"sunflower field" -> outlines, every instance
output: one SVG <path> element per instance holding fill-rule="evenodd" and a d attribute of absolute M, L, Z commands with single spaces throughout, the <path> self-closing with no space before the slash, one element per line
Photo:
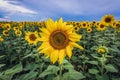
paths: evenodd
<path fill-rule="evenodd" d="M 108 14 L 104 16 L 103 16 L 100 21 L 83 21 L 79 22 L 75 21 L 68 21 L 64 22 L 62 18 L 58 19 L 60 20 L 54 21 L 51 19 L 41 22 L 12 22 L 14 21 L 8 22 L 0 22 L 0 80 L 120 80 L 120 21 L 115 19 L 113 15 L 109 14 Z"/>

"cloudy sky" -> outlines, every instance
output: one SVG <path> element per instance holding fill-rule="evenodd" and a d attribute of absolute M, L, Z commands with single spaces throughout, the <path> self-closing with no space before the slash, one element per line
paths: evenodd
<path fill-rule="evenodd" d="M 62 17 L 64 21 L 82 21 L 86 20 L 91 21 L 95 20 L 99 21 L 103 15 L 104 16 L 106 14 L 110 14 L 114 15 L 115 19 L 120 20 L 120 0 L 0 0 L 0 21 L 43 21 L 49 18 L 52 18 L 53 20 L 57 20 L 61 17 Z"/>

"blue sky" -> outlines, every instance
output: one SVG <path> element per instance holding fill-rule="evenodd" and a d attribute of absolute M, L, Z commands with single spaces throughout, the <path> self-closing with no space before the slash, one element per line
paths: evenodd
<path fill-rule="evenodd" d="M 120 0 L 0 0 L 0 21 L 43 21 L 49 18 L 52 18 L 53 20 L 57 20 L 61 17 L 62 17 L 64 21 L 87 21 L 85 20 L 91 21 L 95 20 L 98 21 L 102 18 L 101 17 L 105 15 L 106 14 L 110 14 L 114 15 L 114 16 L 116 20 L 120 20 Z"/>

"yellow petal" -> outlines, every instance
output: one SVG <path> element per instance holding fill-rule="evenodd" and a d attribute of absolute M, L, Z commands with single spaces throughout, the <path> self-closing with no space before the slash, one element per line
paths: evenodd
<path fill-rule="evenodd" d="M 71 47 L 70 45 L 66 47 L 66 53 L 69 58 L 71 58 L 72 54 L 72 51 L 73 47 Z"/>
<path fill-rule="evenodd" d="M 62 18 L 60 18 L 57 23 L 57 25 L 56 25 L 58 30 L 65 28 L 63 25 L 63 21 Z"/>
<path fill-rule="evenodd" d="M 50 56 L 53 51 L 54 51 L 52 47 L 48 47 L 46 48 L 45 48 L 40 51 L 39 50 L 39 54 L 43 53 L 47 56 Z"/>
<path fill-rule="evenodd" d="M 71 25 L 67 25 L 66 29 L 65 27 L 67 33 L 71 33 L 73 31 L 74 27 Z"/>
<path fill-rule="evenodd" d="M 50 32 L 45 28 L 41 28 L 40 30 L 44 33 L 46 34 L 50 34 Z"/>
<path fill-rule="evenodd" d="M 79 40 L 83 37 L 80 35 L 75 33 L 71 33 L 69 37 L 70 40 L 76 42 L 77 41 L 81 41 Z"/>
<path fill-rule="evenodd" d="M 38 41 L 49 41 L 49 39 L 44 37 L 40 38 L 38 38 Z"/>
<path fill-rule="evenodd" d="M 65 50 L 63 49 L 59 51 L 59 62 L 61 65 L 63 61 L 65 56 L 67 56 L 65 54 Z"/>
<path fill-rule="evenodd" d="M 70 42 L 71 45 L 78 48 L 82 50 L 84 50 L 84 48 L 76 43 L 74 42 Z"/>
<path fill-rule="evenodd" d="M 50 31 L 48 32 L 52 32 L 53 31 L 55 26 L 55 22 L 51 19 L 48 19 L 46 22 L 46 28 Z"/>
<path fill-rule="evenodd" d="M 58 56 L 59 56 L 58 54 L 58 50 L 55 50 L 51 53 L 50 58 L 50 59 L 53 64 L 58 60 Z"/>
<path fill-rule="evenodd" d="M 44 49 L 42 48 L 47 48 L 49 45 L 50 47 L 49 42 L 43 42 L 39 48 L 36 50 Z"/>
<path fill-rule="evenodd" d="M 63 22 L 62 16 L 58 21 L 58 23 L 62 24 Z"/>

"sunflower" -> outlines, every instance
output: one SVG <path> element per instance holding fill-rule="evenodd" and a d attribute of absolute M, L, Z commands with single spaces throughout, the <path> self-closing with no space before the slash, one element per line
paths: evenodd
<path fill-rule="evenodd" d="M 95 27 L 99 26 L 100 22 L 96 22 L 95 25 Z"/>
<path fill-rule="evenodd" d="M 120 27 L 120 22 L 119 24 L 116 20 L 116 23 L 115 21 L 111 27 L 113 28 L 117 28 Z"/>
<path fill-rule="evenodd" d="M 110 26 L 114 21 L 115 20 L 113 15 L 108 14 L 108 15 L 103 16 L 101 20 L 102 23 L 107 26 Z"/>
<path fill-rule="evenodd" d="M 4 25 L 4 28 L 8 30 L 12 29 L 11 28 L 10 23 L 9 25 L 8 23 Z"/>
<path fill-rule="evenodd" d="M 3 27 L 2 23 L 1 25 L 0 23 L 0 29 L 4 28 Z"/>
<path fill-rule="evenodd" d="M 13 27 L 13 29 L 14 31 L 19 30 L 19 27 Z"/>
<path fill-rule="evenodd" d="M 97 27 L 97 31 L 98 30 L 102 31 L 106 29 L 106 26 L 104 24 L 100 23 L 99 24 Z"/>
<path fill-rule="evenodd" d="M 19 29 L 23 29 L 23 26 L 21 24 L 19 27 L 18 25 Z"/>
<path fill-rule="evenodd" d="M 3 30 L 3 32 L 2 32 L 4 36 L 9 36 L 9 30 Z"/>
<path fill-rule="evenodd" d="M 15 30 L 16 37 L 17 36 L 21 36 L 22 32 L 19 30 Z"/>
<path fill-rule="evenodd" d="M 3 39 L 0 35 L 0 42 L 4 41 L 3 40 Z"/>
<path fill-rule="evenodd" d="M 92 32 L 92 28 L 87 28 L 87 32 Z"/>
<path fill-rule="evenodd" d="M 79 31 L 80 28 L 78 26 L 74 26 L 74 31 Z"/>
<path fill-rule="evenodd" d="M 70 59 L 72 55 L 72 51 L 73 47 L 76 47 L 82 50 L 84 49 L 84 48 L 76 43 L 74 42 L 81 41 L 79 40 L 83 37 L 82 36 L 75 33 L 74 28 L 72 25 L 66 25 L 65 21 L 64 23 L 61 17 L 59 20 L 55 22 L 51 19 L 48 19 L 46 22 L 46 28 L 42 28 L 41 31 L 42 31 L 41 36 L 41 38 L 39 40 L 43 42 L 39 48 L 38 47 L 39 53 L 43 53 L 48 57 L 50 57 L 50 59 L 53 64 L 58 60 L 60 64 L 61 64 L 66 56 L 68 56 Z"/>
<path fill-rule="evenodd" d="M 95 26 L 97 22 L 94 20 L 91 24 L 91 26 Z"/>
<path fill-rule="evenodd" d="M 82 29 L 83 28 L 87 28 L 88 27 L 88 23 L 85 21 L 84 20 L 81 24 Z"/>
<path fill-rule="evenodd" d="M 98 53 L 102 53 L 103 54 L 108 53 L 108 48 L 104 46 L 100 46 L 97 50 Z"/>
<path fill-rule="evenodd" d="M 39 40 L 39 36 L 37 31 L 33 32 L 28 32 L 24 33 L 27 35 L 25 35 L 25 39 L 29 44 L 33 44 L 36 45 L 37 44 Z"/>

